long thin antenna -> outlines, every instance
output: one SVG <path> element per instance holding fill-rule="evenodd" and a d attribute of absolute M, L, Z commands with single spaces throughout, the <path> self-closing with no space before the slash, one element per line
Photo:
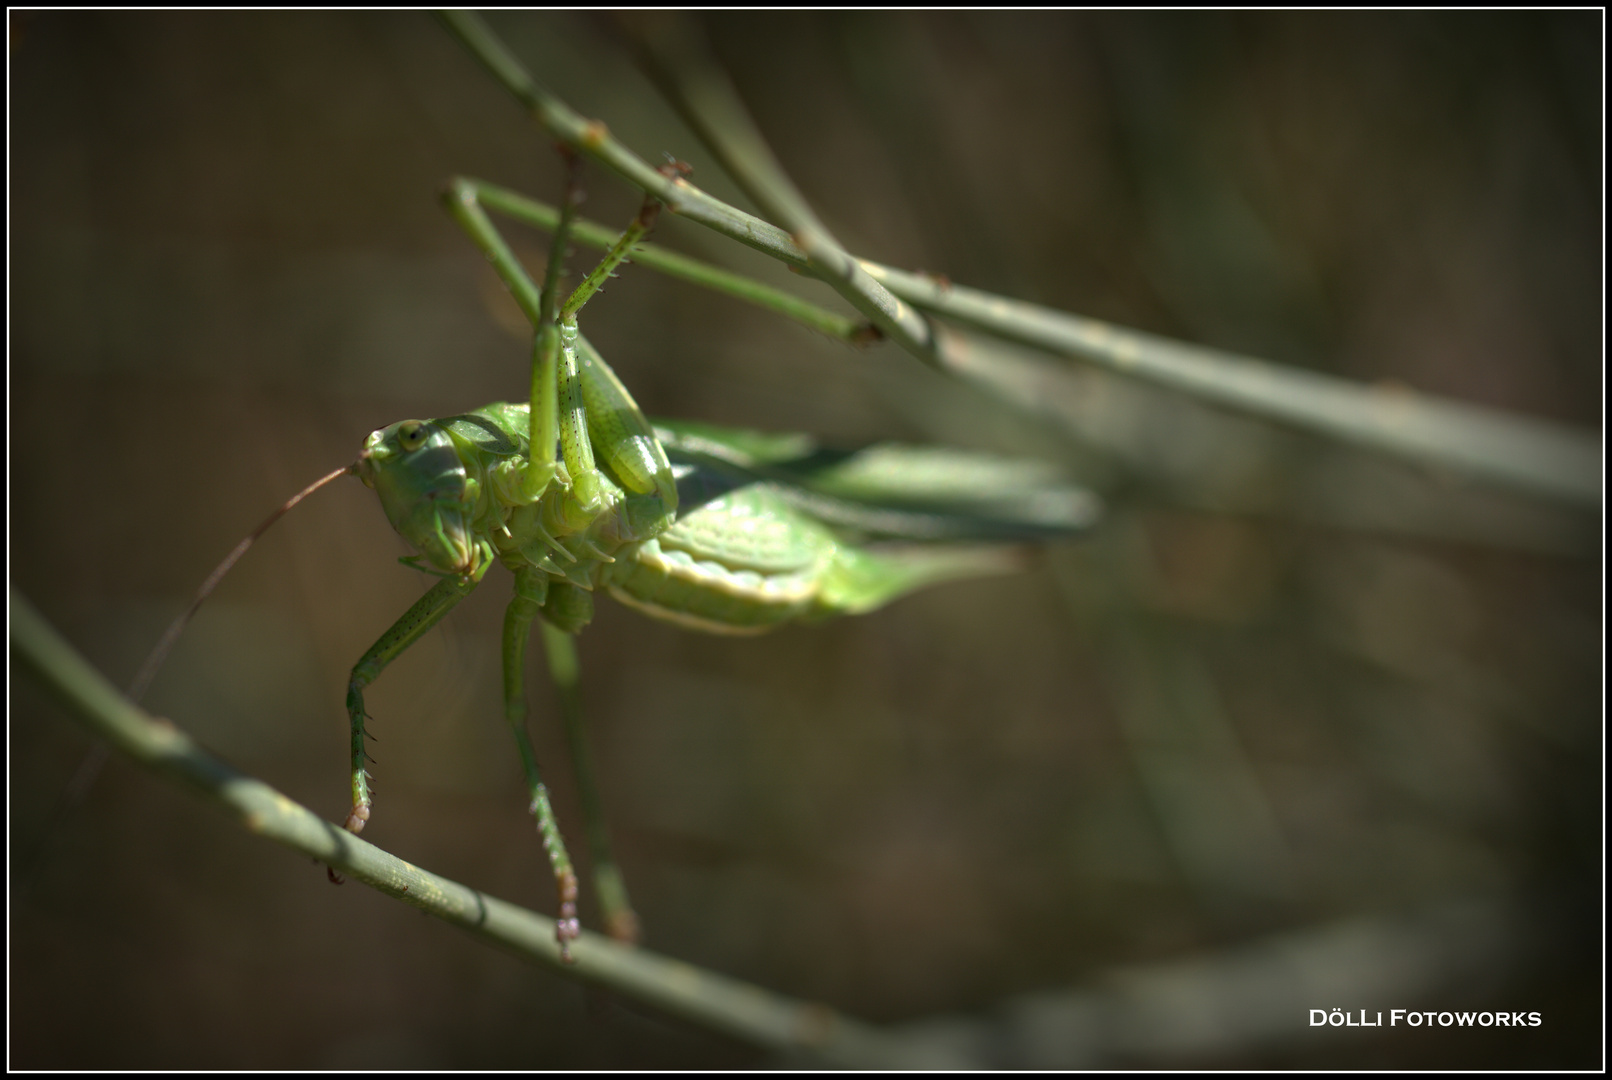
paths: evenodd
<path fill-rule="evenodd" d="M 127 694 L 131 701 L 140 702 L 166 657 L 192 617 L 225 575 L 255 541 L 284 514 L 309 495 L 339 477 L 356 471 L 356 463 L 333 471 L 288 500 L 237 545 L 204 582 L 187 610 L 174 620 L 132 681 Z M 27 895 L 45 861 L 50 839 L 66 815 L 87 795 L 110 756 L 110 746 L 104 742 L 98 742 L 87 751 L 39 835 L 39 840 L 14 879 L 19 898 Z"/>
<path fill-rule="evenodd" d="M 342 476 L 355 472 L 356 464 L 350 464 L 332 472 L 307 487 L 280 506 L 234 548 L 202 584 L 189 607 L 171 623 L 164 635 L 137 673 L 128 690 L 128 697 L 136 703 L 140 702 L 169 652 L 201 605 L 228 572 L 258 538 L 282 516 L 305 498 L 327 484 Z"/>

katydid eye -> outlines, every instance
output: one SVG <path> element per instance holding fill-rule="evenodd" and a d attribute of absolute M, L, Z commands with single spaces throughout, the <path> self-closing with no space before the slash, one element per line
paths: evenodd
<path fill-rule="evenodd" d="M 423 423 L 416 421 L 408 421 L 400 426 L 398 435 L 399 443 L 403 450 L 410 451 L 418 449 L 426 442 L 428 435 L 427 429 Z"/>

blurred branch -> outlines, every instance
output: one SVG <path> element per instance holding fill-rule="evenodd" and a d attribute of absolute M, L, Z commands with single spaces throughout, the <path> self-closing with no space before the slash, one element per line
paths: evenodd
<path fill-rule="evenodd" d="M 1509 968 L 1537 961 L 1543 912 L 1522 910 L 1492 897 L 1468 897 L 1410 913 L 1352 918 L 1277 935 L 1190 959 L 1111 971 L 1078 988 L 1027 995 L 1004 1003 L 987 1016 L 938 1018 L 904 1026 L 902 1035 L 985 1069 L 1087 1069 L 1151 1063 L 1219 1061 L 1228 1055 L 1326 1045 L 1384 1035 L 1409 1028 L 1403 1014 L 1391 1025 L 1391 1011 L 1426 1007 L 1471 1006 L 1471 988 L 1486 986 Z M 1364 1006 L 1369 1026 L 1311 1026 L 1310 1009 L 1343 1010 L 1358 1019 Z"/>
<path fill-rule="evenodd" d="M 729 295 L 795 321 L 809 328 L 854 345 L 864 341 L 868 333 L 867 326 L 746 277 L 645 241 L 634 248 L 630 261 L 683 281 Z M 552 231 L 558 220 L 557 208 L 484 181 L 461 177 L 451 182 L 472 185 L 482 205 L 527 224 Z M 580 243 L 607 251 L 620 235 L 620 231 L 580 218 L 573 222 L 571 236 Z"/>
<path fill-rule="evenodd" d="M 989 338 L 961 332 L 948 335 L 948 371 L 1024 412 L 1045 415 L 1077 438 L 1094 442 L 1154 479 L 1169 478 L 1169 463 L 1193 462 L 1192 482 L 1170 483 L 1170 498 L 1217 512 L 1281 514 L 1344 528 L 1380 529 L 1390 533 L 1455 539 L 1562 554 L 1581 554 L 1589 540 L 1570 524 L 1580 518 L 1536 521 L 1512 503 L 1489 512 L 1460 503 L 1461 489 L 1422 482 L 1414 496 L 1384 494 L 1389 479 L 1373 474 L 1364 481 L 1374 494 L 1344 507 L 1338 502 L 1355 494 L 1361 483 L 1349 481 L 1351 459 L 1309 462 L 1285 504 L 1263 505 L 1221 494 L 1204 503 L 1204 495 L 1227 486 L 1200 472 L 1275 452 L 1291 467 L 1294 457 L 1268 446 L 1242 446 L 1264 428 L 1233 429 L 1227 415 L 1207 410 L 1188 426 L 1213 428 L 1212 439 L 1201 432 L 1195 442 L 1213 441 L 1222 452 L 1207 455 L 1178 444 L 1183 435 L 1181 417 L 1156 415 L 1160 410 L 1113 385 L 1100 388 L 1077 381 L 1044 344 L 1025 353 Z M 863 342 L 868 326 L 751 279 L 648 242 L 634 249 L 633 263 L 754 305 L 852 345 Z M 540 229 L 553 229 L 558 217 L 557 208 L 485 181 L 458 178 L 452 183 L 472 185 L 483 206 Z M 942 287 L 925 278 L 869 263 L 872 271 L 950 315 L 945 298 L 955 291 L 968 302 L 1002 306 L 1013 302 L 961 286 Z M 619 231 L 584 219 L 573 225 L 573 237 L 591 247 L 609 249 Z M 1171 388 L 1167 379 L 1147 379 L 1142 371 L 1120 369 L 1143 386 Z M 1091 324 L 1079 317 L 1040 309 L 1043 316 Z M 995 331 L 1005 337 L 1018 325 L 1010 316 Z M 1382 406 L 1385 393 L 1356 389 L 1373 396 L 1368 405 Z M 1138 333 L 1110 326 L 1113 339 Z M 1278 379 L 1286 372 L 1272 365 L 1265 365 Z M 1154 446 L 1165 432 L 1173 444 Z"/>
<path fill-rule="evenodd" d="M 618 20 L 636 45 L 641 62 L 663 93 L 741 188 L 773 221 L 785 227 L 807 257 L 810 270 L 872 321 L 881 332 L 920 360 L 946 369 L 945 344 L 934 325 L 869 276 L 828 231 L 778 161 L 744 105 L 726 72 L 714 61 L 697 25 L 681 13 L 627 15 Z"/>
<path fill-rule="evenodd" d="M 188 788 L 236 819 L 244 828 L 326 864 L 344 874 L 528 960 L 540 962 L 570 976 L 603 986 L 705 1027 L 775 1051 L 787 1051 L 837 1066 L 921 1066 L 927 1061 L 904 1042 L 818 1004 L 799 1001 L 585 931 L 571 947 L 577 963 L 569 966 L 560 963 L 553 920 L 411 865 L 362 840 L 208 753 L 177 727 L 134 706 L 66 642 L 14 588 L 8 596 L 12 652 L 95 737 L 105 739 L 151 771 Z"/>
<path fill-rule="evenodd" d="M 14 589 L 9 600 L 12 652 L 84 726 L 154 772 L 189 788 L 256 833 L 340 870 L 353 878 L 529 960 L 613 990 L 703 1026 L 795 1058 L 841 1067 L 1083 1067 L 1102 1063 L 1242 1051 L 1314 1038 L 1381 1033 L 1361 1029 L 1313 1032 L 1305 1020 L 1309 1008 L 1414 1006 L 1473 979 L 1490 977 L 1524 952 L 1518 931 L 1541 920 L 1519 920 L 1493 900 L 1454 903 L 1415 917 L 1359 919 L 1290 933 L 1196 959 L 1114 972 L 1081 989 L 1032 995 L 1008 1002 L 985 1017 L 941 1017 L 888 1032 L 845 1017 L 825 1006 L 802 1002 L 586 932 L 572 944 L 576 965 L 561 965 L 550 919 L 403 862 L 354 836 L 204 751 L 178 728 L 133 706 L 62 639 Z"/>
<path fill-rule="evenodd" d="M 1114 500 L 1123 499 L 1121 487 L 1154 503 L 1272 523 L 1285 522 L 1380 536 L 1524 551 L 1581 560 L 1599 549 L 1599 523 L 1573 503 L 1539 499 L 1519 500 L 1508 487 L 1452 482 L 1450 475 L 1392 455 L 1364 453 L 1348 443 L 1316 438 L 1298 427 L 1281 427 L 1151 382 L 1090 366 L 1072 367 L 1061 357 L 968 330 L 955 332 L 956 376 L 1023 414 L 1043 418 L 1073 447 L 1089 449 L 1094 454 L 1079 471 Z M 928 418 L 920 412 L 915 420 L 940 440 L 963 417 Z M 957 409 L 977 409 L 977 404 L 958 402 Z"/>
<path fill-rule="evenodd" d="M 671 179 L 657 171 L 611 136 L 603 122 L 586 120 L 536 81 L 476 14 L 451 10 L 439 14 L 445 25 L 511 94 L 528 109 L 540 126 L 563 145 L 602 164 L 645 193 L 658 197 L 669 210 L 802 270 L 809 270 L 808 258 L 785 231 L 714 198 L 680 178 Z"/>
<path fill-rule="evenodd" d="M 1027 348 L 972 332 L 954 331 L 947 335 L 948 373 L 1027 414 L 1045 416 L 1072 438 L 1095 447 L 1174 503 L 1212 512 L 1272 516 L 1342 528 L 1513 547 L 1576 558 L 1592 548 L 1593 537 L 1583 518 L 1567 506 L 1544 503 L 1521 505 L 1487 489 L 1438 482 L 1447 478 L 1421 470 L 1394 470 L 1340 448 L 1318 455 L 1282 431 L 1233 415 L 1198 395 L 1178 393 L 1165 382 L 1097 370 L 1075 371 L 1045 348 Z M 635 248 L 634 261 L 668 275 L 753 304 L 850 344 L 864 343 L 868 327 L 759 282 L 649 243 Z M 538 228 L 553 229 L 559 212 L 551 206 L 485 182 L 458 177 L 449 189 L 467 189 L 469 200 Z M 593 222 L 578 222 L 574 233 L 584 242 L 604 249 L 615 243 L 616 231 Z M 961 287 L 941 288 L 942 302 L 953 290 L 1000 307 L 1011 302 Z M 887 268 L 875 269 L 921 291 L 934 285 Z M 1084 323 L 1078 317 L 1043 311 L 1044 315 Z M 456 198 L 448 206 L 458 215 L 466 204 Z"/>
<path fill-rule="evenodd" d="M 721 73 L 698 59 L 667 75 L 679 106 L 754 199 L 797 231 L 797 237 L 718 200 L 682 180 L 668 180 L 611 137 L 603 124 L 584 120 L 537 83 L 476 15 L 446 12 L 444 22 L 554 137 L 607 166 L 672 210 L 831 284 L 913 354 L 952 373 L 990 361 L 953 334 L 905 310 L 902 301 L 1016 342 L 1082 360 L 1231 409 L 1537 496 L 1593 508 L 1601 504 L 1600 438 L 1596 433 L 1393 388 L 1374 387 L 1136 331 L 863 261 L 858 272 L 835 263 L 839 250 L 784 174 Z M 880 282 L 893 297 L 866 287 Z"/>
<path fill-rule="evenodd" d="M 1129 329 L 864 261 L 863 268 L 911 303 L 993 334 L 1170 388 L 1230 408 L 1530 493 L 1591 507 L 1601 505 L 1600 437 L 1592 432 L 1424 395 L 1403 388 L 1373 387 Z"/>

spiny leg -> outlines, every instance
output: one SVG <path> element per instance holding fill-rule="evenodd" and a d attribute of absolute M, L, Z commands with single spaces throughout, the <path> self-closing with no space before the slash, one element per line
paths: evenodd
<path fill-rule="evenodd" d="M 586 370 L 579 363 L 577 313 L 652 228 L 661 204 L 647 198 L 638 216 L 603 259 L 570 296 L 559 313 L 559 335 L 562 351 L 557 373 L 561 448 L 577 500 L 587 512 L 597 504 L 599 484 L 592 447 L 597 439 L 617 475 L 636 491 L 660 490 L 668 515 L 676 509 L 676 491 L 665 455 L 644 416 L 600 356 L 587 345 Z M 585 735 L 575 634 L 589 617 L 562 610 L 573 593 L 577 602 L 591 599 L 579 590 L 557 585 L 566 591 L 553 597 L 541 626 L 545 650 L 560 702 L 571 760 L 578 780 L 599 901 L 608 933 L 618 941 L 636 942 L 639 926 L 626 891 L 624 877 L 613 855 L 603 813 L 599 789 Z M 571 221 L 562 215 L 560 230 L 567 230 Z M 545 283 L 545 300 L 552 278 Z"/>
<path fill-rule="evenodd" d="M 350 720 L 353 805 L 343 827 L 355 835 L 361 832 L 371 813 L 372 799 L 366 767 L 365 724 L 367 717 L 362 692 L 386 667 L 440 620 L 475 588 L 486 568 L 484 563 L 479 573 L 468 577 L 450 576 L 437 583 L 384 633 L 352 669 L 347 696 L 347 708 Z"/>
<path fill-rule="evenodd" d="M 483 211 L 474 182 L 454 181 L 447 194 L 447 208 L 485 254 L 536 330 L 533 349 L 528 460 L 521 484 L 524 499 L 535 502 L 557 475 L 556 442 L 570 481 L 569 497 L 560 504 L 570 526 L 581 532 L 607 507 L 593 453 L 595 444 L 618 477 L 636 494 L 659 493 L 664 521 L 669 522 L 678 502 L 668 458 L 649 424 L 608 366 L 577 333 L 576 313 L 630 253 L 654 223 L 659 204 L 649 199 L 628 230 L 559 311 L 554 308 L 569 232 L 580 197 L 574 164 L 540 293 Z M 521 751 L 538 825 L 556 874 L 562 911 L 557 930 L 563 956 L 568 957 L 567 942 L 576 936 L 576 881 L 527 737 L 521 660 L 531 620 L 542 605 L 546 637 L 552 619 L 574 634 L 591 614 L 591 595 L 557 582 L 546 606 L 547 578 L 534 568 L 517 573 L 516 596 L 505 617 L 505 711 Z M 581 715 L 574 674 L 568 680 L 556 674 L 573 757 L 577 764 L 603 908 L 612 935 L 630 940 L 635 935 L 635 921 L 603 830 L 597 790 L 581 735 Z M 559 610 L 573 593 L 589 612 Z M 565 637 L 563 643 L 575 671 L 575 649 Z"/>
<path fill-rule="evenodd" d="M 540 571 L 530 567 L 517 572 L 515 595 L 506 611 L 503 638 L 503 673 L 505 714 L 520 753 L 530 798 L 530 807 L 555 876 L 559 900 L 556 934 L 562 961 L 570 963 L 569 942 L 580 936 L 577 908 L 578 883 L 547 792 L 526 727 L 527 708 L 524 690 L 523 660 L 531 622 L 536 617 L 547 594 L 547 576 Z"/>
<path fill-rule="evenodd" d="M 586 740 L 575 637 L 543 620 L 540 625 L 550 671 L 559 696 L 570 755 L 579 785 L 589 846 L 593 864 L 593 878 L 606 928 L 611 937 L 627 943 L 637 943 L 639 931 L 639 922 L 628 897 L 624 877 L 613 855 L 592 760 Z"/>
<path fill-rule="evenodd" d="M 540 301 L 539 347 L 534 356 L 531 408 L 534 419 L 540 406 L 540 392 L 545 392 L 540 407 L 557 412 L 559 446 L 569 475 L 579 524 L 601 512 L 605 505 L 593 447 L 595 435 L 590 433 L 589 416 L 576 349 L 578 334 L 576 316 L 584 304 L 593 297 L 650 229 L 659 213 L 659 202 L 649 197 L 631 225 L 556 313 L 554 307 L 562 252 L 567 244 L 579 197 L 574 164 L 567 196 L 555 234 L 549 267 Z M 558 341 L 559 351 L 552 384 L 547 381 L 551 335 Z"/>

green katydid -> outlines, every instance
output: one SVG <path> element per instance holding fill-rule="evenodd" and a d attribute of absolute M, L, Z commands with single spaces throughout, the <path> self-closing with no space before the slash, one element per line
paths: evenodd
<path fill-rule="evenodd" d="M 575 159 L 540 291 L 482 209 L 483 184 L 456 179 L 445 194 L 446 206 L 484 253 L 535 328 L 530 398 L 432 420 L 404 420 L 371 433 L 357 462 L 320 482 L 352 472 L 376 492 L 391 524 L 418 552 L 402 561 L 440 579 L 380 637 L 351 670 L 347 699 L 350 728 L 352 803 L 344 827 L 359 834 L 372 815 L 364 688 L 477 587 L 495 561 L 514 572 L 514 595 L 506 611 L 502 645 L 504 711 L 520 753 L 533 814 L 555 876 L 560 908 L 555 932 L 562 950 L 578 935 L 577 880 L 526 729 L 523 657 L 532 622 L 537 619 L 560 699 L 583 804 L 598 902 L 611 935 L 632 941 L 638 924 L 610 849 L 582 730 L 574 637 L 592 618 L 594 594 L 602 592 L 650 616 L 705 633 L 755 634 L 792 622 L 870 611 L 929 583 L 1013 571 L 1024 541 L 1078 532 L 1096 517 L 1095 499 L 1059 481 L 1045 465 L 935 448 L 883 446 L 852 455 L 820 450 L 810 439 L 697 424 L 648 421 L 608 365 L 578 329 L 576 315 L 651 228 L 659 206 L 653 198 L 569 299 L 558 301 L 563 259 L 579 201 Z M 173 633 L 136 682 L 144 686 Z M 202 590 L 207 593 L 247 540 Z"/>

